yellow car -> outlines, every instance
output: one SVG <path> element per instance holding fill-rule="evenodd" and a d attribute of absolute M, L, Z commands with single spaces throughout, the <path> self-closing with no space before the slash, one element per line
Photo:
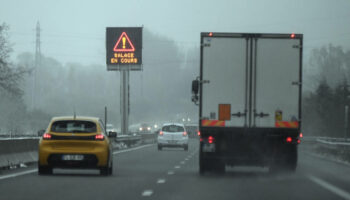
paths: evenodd
<path fill-rule="evenodd" d="M 113 170 L 113 158 L 112 143 L 107 136 L 103 123 L 99 118 L 91 117 L 77 117 L 74 116 L 70 117 L 53 117 L 46 131 L 43 135 L 39 142 L 39 147 L 38 174 L 52 174 L 53 168 L 66 168 L 99 169 L 101 175 L 111 175 Z"/>

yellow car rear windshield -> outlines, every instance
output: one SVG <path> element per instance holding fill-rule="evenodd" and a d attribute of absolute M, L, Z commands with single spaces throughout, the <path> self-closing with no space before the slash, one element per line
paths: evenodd
<path fill-rule="evenodd" d="M 61 121 L 54 121 L 51 127 L 51 132 L 68 133 L 93 133 L 97 131 L 96 125 L 94 122 L 78 120 L 65 120 Z"/>

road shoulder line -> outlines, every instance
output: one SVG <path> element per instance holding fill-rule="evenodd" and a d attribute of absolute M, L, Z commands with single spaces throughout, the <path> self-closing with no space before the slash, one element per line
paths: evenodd
<path fill-rule="evenodd" d="M 324 188 L 329 191 L 347 200 L 350 200 L 350 193 L 347 192 L 325 181 L 317 177 L 310 175 L 308 175 L 308 178 L 313 182 Z"/>
<path fill-rule="evenodd" d="M 0 180 L 11 178 L 14 178 L 15 177 L 24 175 L 37 172 L 37 169 L 32 169 L 30 170 L 24 171 L 12 174 L 0 176 Z"/>

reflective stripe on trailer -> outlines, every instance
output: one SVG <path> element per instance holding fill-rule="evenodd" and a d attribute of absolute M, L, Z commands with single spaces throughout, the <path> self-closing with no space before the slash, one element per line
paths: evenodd
<path fill-rule="evenodd" d="M 225 126 L 225 121 L 217 120 L 202 120 L 202 126 L 223 126 L 221 127 Z"/>
<path fill-rule="evenodd" d="M 288 128 L 298 128 L 299 126 L 298 122 L 296 121 L 276 121 L 275 123 L 275 127 Z"/>

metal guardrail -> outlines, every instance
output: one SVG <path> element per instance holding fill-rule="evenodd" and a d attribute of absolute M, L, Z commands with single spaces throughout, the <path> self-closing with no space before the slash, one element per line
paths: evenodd
<path fill-rule="evenodd" d="M 6 167 L 15 166 L 24 163 L 36 162 L 38 159 L 37 151 L 38 149 L 38 144 L 40 137 L 22 137 L 18 138 L 0 138 L 0 169 Z M 115 150 L 122 147 L 120 146 L 131 146 L 137 144 L 142 144 L 151 143 L 155 142 L 156 138 L 156 134 L 148 134 L 140 135 L 133 134 L 129 135 L 118 135 L 113 144 Z M 126 145 L 120 145 L 124 143 Z"/>
<path fill-rule="evenodd" d="M 342 138 L 320 137 L 304 137 L 301 142 L 304 150 L 314 153 L 329 157 L 332 157 L 343 161 L 350 162 L 350 140 L 348 139 Z"/>

